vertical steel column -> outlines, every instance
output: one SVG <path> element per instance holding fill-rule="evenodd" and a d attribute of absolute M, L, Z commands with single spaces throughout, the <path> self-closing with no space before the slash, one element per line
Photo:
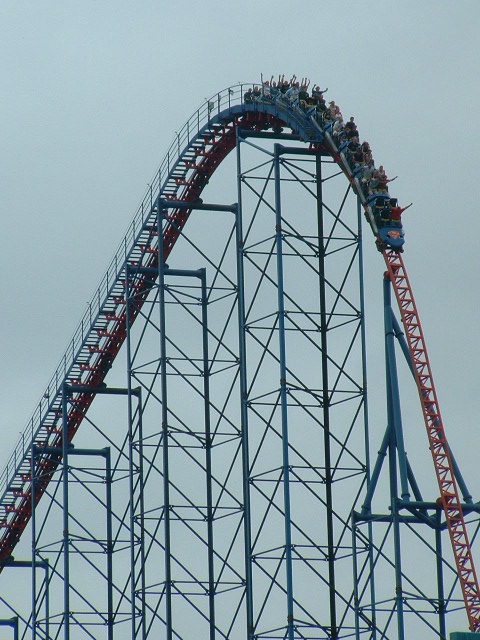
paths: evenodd
<path fill-rule="evenodd" d="M 36 569 L 41 568 L 45 570 L 45 637 L 49 639 L 49 585 L 50 577 L 48 560 L 37 561 L 36 552 L 36 485 L 37 481 L 36 472 L 36 466 L 35 462 L 39 451 L 38 447 L 34 444 L 31 445 L 31 458 L 32 506 L 32 511 L 31 520 L 32 524 L 31 549 L 31 559 L 30 563 L 32 572 L 32 581 L 31 586 L 32 596 L 32 640 L 36 640 L 37 634 L 37 584 Z"/>
<path fill-rule="evenodd" d="M 390 430 L 391 435 L 389 447 L 390 494 L 394 539 L 394 558 L 395 580 L 395 598 L 397 613 L 397 620 L 398 640 L 405 640 L 404 629 L 403 589 L 402 582 L 401 554 L 400 531 L 397 498 L 397 476 L 396 449 L 394 439 L 393 430 Z"/>
<path fill-rule="evenodd" d="M 140 552 L 139 550 L 141 567 L 140 578 L 140 619 L 141 639 L 145 640 L 147 635 L 146 628 L 146 577 L 144 568 L 146 563 L 145 542 L 145 522 L 144 471 L 143 436 L 143 410 L 142 389 L 139 387 L 133 391 L 137 397 L 138 411 L 138 480 L 139 490 L 138 494 L 139 510 L 139 527 L 140 533 L 139 538 Z M 133 447 L 133 441 L 128 445 Z M 133 394 L 132 389 L 129 394 Z"/>
<path fill-rule="evenodd" d="M 48 560 L 44 560 L 45 574 L 45 637 L 50 639 L 50 566 Z"/>
<path fill-rule="evenodd" d="M 359 250 L 359 281 L 361 325 L 362 375 L 363 397 L 364 435 L 366 477 L 366 481 L 367 493 L 370 486 L 371 479 L 370 462 L 370 442 L 369 425 L 368 394 L 366 333 L 365 320 L 365 299 L 364 276 L 363 245 L 362 223 L 363 215 L 363 208 L 359 197 L 357 195 L 358 252 Z M 368 550 L 370 578 L 369 577 L 370 591 L 370 597 L 372 605 L 371 617 L 372 621 L 372 631 L 371 640 L 376 640 L 377 634 L 376 626 L 375 597 L 374 561 L 373 552 L 373 527 L 370 521 L 367 524 L 369 546 Z M 356 599 L 355 606 L 355 614 L 356 636 L 358 640 L 359 636 L 358 611 L 358 595 L 356 573 L 356 552 L 355 529 L 352 524 L 352 529 L 354 541 L 354 590 Z"/>
<path fill-rule="evenodd" d="M 104 448 L 105 466 L 106 500 L 106 527 L 107 579 L 107 636 L 108 640 L 113 640 L 114 621 L 113 604 L 113 539 L 112 516 L 112 489 L 111 456 L 110 447 Z"/>
<path fill-rule="evenodd" d="M 131 391 L 132 386 L 131 381 L 132 368 L 131 359 L 131 325 L 132 321 L 130 313 L 130 270 L 127 262 L 125 265 L 125 290 L 126 336 L 127 364 L 127 381 L 128 397 L 127 402 L 128 424 L 129 486 L 130 498 L 129 502 L 130 542 L 130 577 L 131 619 L 131 636 L 132 640 L 136 639 L 136 619 L 135 596 L 135 543 L 134 530 L 135 516 L 134 493 L 134 484 L 133 469 L 134 465 L 133 456 L 133 415 Z"/>
<path fill-rule="evenodd" d="M 64 382 L 62 386 L 62 457 L 63 463 L 62 474 L 63 496 L 63 532 L 64 588 L 64 639 L 69 640 L 70 636 L 70 626 L 69 622 L 70 610 L 69 590 L 70 586 L 69 567 L 69 521 L 68 480 L 68 451 L 69 447 L 68 432 L 67 384 Z"/>
<path fill-rule="evenodd" d="M 212 485 L 212 445 L 210 411 L 210 389 L 209 385 L 210 371 L 209 365 L 207 308 L 206 269 L 202 267 L 199 271 L 201 282 L 202 330 L 203 364 L 203 382 L 205 433 L 206 479 L 207 519 L 208 576 L 209 586 L 208 598 L 209 596 L 209 636 L 210 640 L 215 640 L 215 591 L 214 566 L 213 510 Z"/>
<path fill-rule="evenodd" d="M 395 351 L 393 321 L 392 323 L 393 311 L 391 305 L 391 285 L 388 279 L 384 277 L 384 314 L 385 336 L 386 369 L 387 379 L 387 402 L 390 408 L 389 423 L 393 428 L 395 435 L 398 456 L 401 487 L 401 496 L 403 501 L 409 501 L 410 499 L 405 451 L 402 424 L 398 380 Z"/>
<path fill-rule="evenodd" d="M 158 262 L 159 288 L 159 305 L 160 347 L 160 365 L 162 416 L 162 426 L 163 498 L 164 502 L 163 506 L 165 545 L 165 591 L 166 607 L 165 611 L 166 631 L 166 640 L 172 640 L 173 636 L 172 617 L 172 591 L 171 568 L 171 537 L 170 514 L 169 471 L 168 430 L 167 376 L 166 371 L 167 362 L 166 343 L 165 283 L 165 261 L 163 253 L 163 227 L 164 211 L 160 196 L 157 200 Z"/>
<path fill-rule="evenodd" d="M 403 437 L 397 438 L 401 435 L 401 427 L 398 423 L 399 417 L 398 413 L 399 407 L 398 386 L 394 386 L 394 378 L 397 385 L 394 355 L 394 346 L 390 344 L 393 339 L 392 314 L 390 302 L 390 292 L 389 283 L 384 278 L 384 306 L 385 340 L 386 373 L 388 428 L 390 436 L 389 449 L 390 496 L 393 530 L 395 585 L 395 598 L 397 613 L 397 620 L 398 640 L 404 640 L 404 620 L 400 533 L 398 506 L 397 459 L 397 451 L 400 459 L 400 449 L 404 452 Z M 404 470 L 406 483 L 406 466 Z M 402 491 L 404 491 L 404 485 L 402 481 Z"/>
<path fill-rule="evenodd" d="M 354 618 L 355 628 L 355 640 L 360 640 L 360 629 L 359 618 L 360 620 L 359 607 L 358 575 L 357 558 L 357 538 L 356 531 L 357 527 L 356 522 L 356 516 L 355 512 L 352 512 L 351 519 L 352 543 L 353 580 L 353 588 L 354 606 L 355 614 Z"/>
<path fill-rule="evenodd" d="M 42 560 L 42 565 L 45 570 L 45 636 L 47 639 L 50 638 L 50 629 L 49 625 L 50 617 L 49 598 L 50 572 L 50 568 L 48 559 L 43 561 Z"/>
<path fill-rule="evenodd" d="M 293 603 L 294 605 L 293 592 L 292 548 L 290 497 L 290 479 L 288 425 L 287 402 L 287 384 L 285 320 L 284 297 L 282 230 L 280 177 L 280 145 L 275 143 L 274 152 L 276 229 L 275 238 L 276 245 L 277 271 L 278 315 L 279 352 L 280 376 L 281 431 L 282 435 L 282 468 L 284 503 L 285 547 L 285 562 L 287 593 L 287 634 L 288 640 L 293 640 L 294 636 L 293 622 L 294 618 Z"/>
<path fill-rule="evenodd" d="M 130 575 L 131 619 L 131 640 L 137 639 L 137 628 L 136 623 L 137 617 L 136 600 L 137 596 L 136 579 L 136 545 L 135 530 L 136 516 L 135 511 L 136 505 L 135 490 L 136 484 L 139 488 L 138 503 L 140 524 L 139 549 L 140 561 L 140 618 L 139 627 L 141 640 L 146 640 L 145 580 L 144 516 L 144 484 L 143 464 L 142 403 L 141 388 L 132 389 L 132 366 L 131 333 L 132 318 L 131 316 L 130 267 L 127 262 L 125 269 L 126 338 L 127 352 L 127 401 L 128 423 L 128 443 L 129 487 L 130 492 L 129 509 L 130 533 L 130 562 L 131 566 Z M 138 476 L 136 481 L 134 475 L 134 432 L 133 423 L 134 419 L 133 400 L 134 394 L 138 399 L 138 445 L 139 449 Z"/>
<path fill-rule="evenodd" d="M 32 524 L 31 545 L 32 582 L 31 583 L 32 615 L 32 640 L 36 640 L 36 592 L 37 588 L 36 577 L 36 514 L 36 479 L 35 462 L 36 458 L 35 451 L 35 446 L 32 442 L 31 449 L 31 472 L 31 510 L 32 514 L 31 519 Z"/>
<path fill-rule="evenodd" d="M 243 255 L 244 247 L 242 216 L 241 142 L 237 128 L 236 137 L 237 177 L 237 193 L 238 203 L 235 215 L 236 249 L 237 290 L 239 356 L 240 408 L 240 416 L 242 447 L 243 506 L 244 532 L 245 587 L 247 640 L 251 640 L 254 634 L 253 611 L 252 549 L 251 523 L 249 449 L 248 438 L 247 382 L 246 367 L 247 356 L 246 351 L 245 328 L 246 321 L 245 312 L 244 273 Z"/>
<path fill-rule="evenodd" d="M 442 550 L 442 544 L 441 535 L 442 531 L 441 524 L 441 519 L 443 511 L 440 507 L 438 507 L 435 516 L 436 523 L 435 532 L 436 554 L 437 583 L 438 597 L 438 608 L 439 626 L 440 640 L 447 640 L 446 621 L 446 607 L 444 589 Z"/>
<path fill-rule="evenodd" d="M 331 461 L 330 436 L 330 402 L 328 364 L 328 343 L 327 339 L 328 323 L 326 308 L 326 292 L 324 226 L 323 211 L 322 168 L 321 156 L 316 154 L 316 184 L 317 222 L 319 266 L 320 321 L 321 345 L 322 391 L 325 468 L 326 515 L 328 566 L 329 598 L 330 622 L 330 634 L 331 640 L 336 640 L 337 636 L 336 605 L 335 575 L 335 555 L 333 526 L 333 507 Z"/>

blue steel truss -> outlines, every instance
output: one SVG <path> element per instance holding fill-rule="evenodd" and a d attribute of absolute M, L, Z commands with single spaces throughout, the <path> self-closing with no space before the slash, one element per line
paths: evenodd
<path fill-rule="evenodd" d="M 446 637 L 447 613 L 463 608 L 451 559 L 441 545 L 445 524 L 435 500 L 425 501 L 405 451 L 394 337 L 409 358 L 385 288 L 386 431 L 382 442 L 369 434 L 361 206 L 351 185 L 324 144 L 323 130 L 298 109 L 267 101 L 244 105 L 242 84 L 219 93 L 199 109 L 175 138 L 93 300 L 3 474 L 1 500 L 3 579 L 10 579 L 9 588 L 0 591 L 5 623 L 21 638 L 137 638 L 282 639 Z M 476 538 L 476 508 L 456 464 L 455 471 Z M 29 590 L 10 581 L 14 568 L 32 573 Z M 369 461 L 372 445 L 381 449 L 371 470 Z M 426 572 L 417 559 L 428 557 L 432 570 Z"/>

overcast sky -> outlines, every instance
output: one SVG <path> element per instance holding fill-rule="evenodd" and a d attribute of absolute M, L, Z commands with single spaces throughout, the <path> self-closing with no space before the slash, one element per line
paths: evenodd
<path fill-rule="evenodd" d="M 30 416 L 142 198 L 148 182 L 176 132 L 206 97 L 238 81 L 257 82 L 261 73 L 304 76 L 329 88 L 328 97 L 337 100 L 346 116 L 354 115 L 363 138 L 370 142 L 377 164 L 384 164 L 389 175 L 398 175 L 393 193 L 402 204 L 415 203 L 404 216 L 407 237 L 405 260 L 419 308 L 448 437 L 469 482 L 478 484 L 480 372 L 478 258 L 479 218 L 477 189 L 480 135 L 477 124 L 480 89 L 478 80 L 480 9 L 478 0 L 455 2 L 408 0 L 396 1 L 244 0 L 240 3 L 214 0 L 190 1 L 47 1 L 0 0 L 0 94 L 2 251 L 0 359 L 1 367 L 0 415 L 1 467 Z M 385 267 L 371 240 L 364 249 L 369 270 L 381 277 Z"/>

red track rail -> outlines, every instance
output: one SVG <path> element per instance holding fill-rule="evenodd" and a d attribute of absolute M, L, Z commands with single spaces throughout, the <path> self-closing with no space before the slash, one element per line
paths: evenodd
<path fill-rule="evenodd" d="M 391 250 L 384 250 L 383 254 L 388 270 L 387 275 L 393 287 L 403 322 L 420 399 L 431 452 L 440 493 L 439 503 L 443 508 L 450 537 L 460 583 L 468 616 L 470 631 L 480 631 L 480 592 L 456 482 L 450 457 L 422 330 L 412 291 L 401 254 Z"/>

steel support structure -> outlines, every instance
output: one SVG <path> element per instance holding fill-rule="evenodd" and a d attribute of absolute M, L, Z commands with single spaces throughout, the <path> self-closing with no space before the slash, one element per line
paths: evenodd
<path fill-rule="evenodd" d="M 237 180 L 231 182 L 231 204 L 194 202 L 188 225 L 177 242 L 183 246 L 153 268 L 129 265 L 125 277 L 127 315 L 137 317 L 134 326 L 127 320 L 127 387 L 142 389 L 141 429 L 133 445 L 138 461 L 132 474 L 134 545 L 131 577 L 138 621 L 132 625 L 132 638 L 161 633 L 168 638 L 187 638 L 192 631 L 209 638 L 297 638 L 338 637 L 338 628 L 353 627 L 352 578 L 346 569 L 352 558 L 348 504 L 339 508 L 340 485 L 349 484 L 357 496 L 365 484 L 362 300 L 360 295 L 359 222 L 355 198 L 332 160 L 300 146 L 283 146 L 269 133 L 251 135 L 239 130 L 236 148 Z M 172 223 L 171 212 L 186 204 L 158 199 L 156 233 Z M 150 277 L 153 286 L 146 301 L 138 284 Z M 139 416 L 131 410 L 131 419 L 139 423 Z"/>
<path fill-rule="evenodd" d="M 367 531 L 372 543 L 373 562 L 359 564 L 360 555 L 355 553 L 355 563 L 357 615 L 356 638 L 362 638 L 360 621 L 371 620 L 371 637 L 393 637 L 403 640 L 418 632 L 420 619 L 432 638 L 447 640 L 446 613 L 459 607 L 458 595 L 454 597 L 452 588 L 446 593 L 445 582 L 456 583 L 455 567 L 446 553 L 441 539 L 447 528 L 440 503 L 424 500 L 418 481 L 407 457 L 402 417 L 399 378 L 395 346 L 399 348 L 409 370 L 413 374 L 411 359 L 402 329 L 395 317 L 391 302 L 391 282 L 385 276 L 383 290 L 384 298 L 385 360 L 387 411 L 387 427 L 374 464 L 361 511 L 352 513 L 354 538 L 362 538 L 362 528 Z M 373 506 L 377 493 L 381 493 L 380 480 L 383 468 L 388 461 L 388 469 L 385 473 L 389 481 L 388 512 L 373 512 Z M 465 501 L 463 508 L 465 513 L 479 513 L 478 505 L 474 505 L 467 487 L 452 453 L 450 452 L 457 482 Z M 381 591 L 371 587 L 374 572 L 377 580 L 390 580 L 394 585 L 390 600 L 385 600 Z M 404 535 L 409 537 L 408 546 L 402 539 Z M 409 555 L 401 552 L 406 546 L 410 551 Z M 474 537 L 479 529 L 476 525 Z M 432 562 L 427 566 L 427 558 Z M 415 614 L 413 623 L 411 613 Z M 448 572 L 449 580 L 444 577 Z"/>
<path fill-rule="evenodd" d="M 416 458 L 405 453 L 411 437 L 411 402 L 403 402 L 403 359 L 414 373 L 408 346 L 390 304 L 390 279 L 384 281 L 385 391 L 367 396 L 368 345 L 359 187 L 312 120 L 286 106 L 245 104 L 240 86 L 240 103 L 233 105 L 230 92 L 209 103 L 205 123 L 191 120 L 170 150 L 131 230 L 131 248 L 126 243 L 106 278 L 104 299 L 82 324 L 71 365 L 66 364 L 39 410 L 40 427 L 32 431 L 32 444 L 14 463 L 1 513 L 3 568 L 18 562 L 8 555 L 30 519 L 31 546 L 18 544 L 32 571 L 31 592 L 21 586 L 0 598 L 5 625 L 15 619 L 21 638 L 146 640 L 150 638 L 229 640 L 338 640 L 342 639 L 403 640 L 410 637 L 447 638 L 447 614 L 462 610 L 456 568 L 443 541 L 448 527 L 434 496 L 435 489 L 414 473 Z M 479 511 L 449 450 L 456 483 L 463 497 L 462 509 L 476 538 Z M 370 465 L 372 446 L 379 452 Z M 397 346 L 405 357 L 397 364 Z"/>
<path fill-rule="evenodd" d="M 133 597 L 120 587 L 128 574 L 123 567 L 124 558 L 134 546 L 128 535 L 129 529 L 123 521 L 120 528 L 116 525 L 122 512 L 117 512 L 112 498 L 114 482 L 128 496 L 130 492 L 126 481 L 133 467 L 128 456 L 128 448 L 112 440 L 104 427 L 88 419 L 92 431 L 88 438 L 92 443 L 98 438 L 104 446 L 98 448 L 68 445 L 67 416 L 70 410 L 79 410 L 75 399 L 82 393 L 114 397 L 123 396 L 140 397 L 139 390 L 101 386 L 97 388 L 65 383 L 63 387 L 62 412 L 62 446 L 54 448 L 37 443 L 32 448 L 32 490 L 34 507 L 31 520 L 32 560 L 27 562 L 12 561 L 4 566 L 30 566 L 32 571 L 32 603 L 31 614 L 26 626 L 31 628 L 31 637 L 39 640 L 45 638 L 74 638 L 82 630 L 82 637 L 94 636 L 113 640 L 115 623 L 122 623 L 134 616 L 125 603 L 133 603 Z M 41 462 L 47 457 L 57 457 L 59 462 L 53 477 Z M 49 500 L 38 504 L 35 496 L 39 488 L 49 496 Z M 39 585 L 36 574 L 40 568 L 45 571 L 45 578 Z M 121 557 L 114 577 L 114 554 Z M 111 443 L 116 454 L 112 464 Z M 131 447 L 131 437 L 122 437 Z M 48 472 L 47 487 L 45 476 Z"/>

